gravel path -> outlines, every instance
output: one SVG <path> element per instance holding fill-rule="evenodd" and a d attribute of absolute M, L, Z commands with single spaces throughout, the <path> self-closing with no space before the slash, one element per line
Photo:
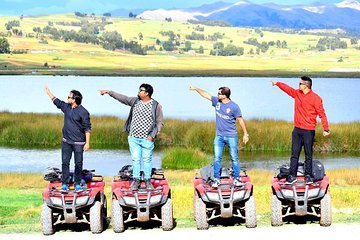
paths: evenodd
<path fill-rule="evenodd" d="M 175 228 L 174 230 L 166 232 L 159 229 L 140 230 L 138 229 L 129 229 L 122 233 L 114 233 L 111 228 L 100 234 L 93 234 L 88 231 L 79 232 L 63 231 L 58 232 L 50 236 L 44 236 L 40 233 L 26 234 L 0 234 L 0 239 L 9 240 L 23 240 L 32 239 L 36 240 L 43 239 L 50 240 L 57 239 L 61 240 L 68 239 L 123 239 L 164 239 L 173 240 L 182 239 L 186 240 L 199 239 L 209 240 L 236 239 L 256 240 L 267 239 L 287 239 L 292 240 L 317 239 L 330 240 L 334 239 L 343 240 L 360 239 L 360 224 L 334 224 L 329 227 L 320 227 L 319 225 L 311 224 L 298 225 L 294 224 L 290 224 L 279 227 L 259 227 L 251 229 L 248 229 L 242 226 L 238 227 L 213 227 L 208 230 L 204 230 L 200 231 L 192 228 Z"/>

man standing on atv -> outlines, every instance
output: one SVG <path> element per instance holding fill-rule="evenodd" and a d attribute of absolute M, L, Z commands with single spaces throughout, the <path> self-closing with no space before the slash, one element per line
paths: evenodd
<path fill-rule="evenodd" d="M 113 91 L 107 90 L 100 90 L 101 95 L 107 94 L 114 98 L 120 102 L 131 107 L 129 115 L 124 127 L 124 130 L 129 133 L 128 139 L 129 147 L 132 159 L 133 177 L 134 179 L 130 187 L 134 190 L 138 189 L 140 185 L 140 176 L 141 160 L 144 164 L 144 175 L 146 188 L 150 190 L 154 188 L 151 183 L 152 161 L 152 155 L 154 147 L 154 140 L 159 133 L 163 125 L 163 115 L 162 106 L 155 100 L 151 98 L 153 91 L 153 87 L 150 85 L 145 83 L 140 85 L 137 97 L 129 97 Z"/>
<path fill-rule="evenodd" d="M 290 162 L 290 173 L 285 182 L 289 184 L 295 183 L 298 169 L 299 156 L 303 145 L 304 146 L 305 154 L 305 180 L 307 184 L 313 183 L 312 168 L 312 164 L 313 146 L 315 134 L 315 128 L 317 123 L 316 119 L 319 115 L 323 128 L 323 136 L 327 137 L 330 133 L 327 117 L 323 105 L 322 99 L 316 93 L 312 91 L 312 79 L 307 76 L 301 76 L 299 83 L 299 88 L 297 89 L 292 88 L 284 83 L 272 80 L 272 85 L 277 86 L 295 100 L 294 123 L 294 128 L 292 134 L 292 152 Z"/>
<path fill-rule="evenodd" d="M 227 87 L 219 87 L 217 96 L 212 96 L 207 92 L 194 86 L 190 86 L 190 90 L 198 92 L 203 97 L 211 101 L 214 108 L 215 106 L 216 120 L 216 135 L 214 141 L 214 181 L 212 186 L 217 188 L 220 183 L 220 179 L 221 163 L 224 146 L 228 145 L 232 162 L 234 180 L 234 184 L 237 186 L 241 185 L 240 172 L 240 165 L 238 157 L 238 136 L 236 128 L 236 121 L 238 121 L 244 133 L 243 140 L 245 144 L 249 141 L 249 136 L 244 119 L 243 119 L 241 111 L 238 105 L 230 99 L 231 90 Z"/>
<path fill-rule="evenodd" d="M 82 95 L 79 91 L 71 90 L 67 99 L 67 103 L 55 97 L 47 86 L 45 86 L 45 91 L 57 108 L 61 109 L 64 114 L 64 125 L 62 131 L 63 135 L 62 142 L 62 191 L 68 191 L 69 187 L 69 178 L 70 172 L 69 167 L 72 154 L 74 151 L 75 167 L 74 177 L 75 191 L 82 191 L 81 182 L 81 175 L 83 168 L 83 152 L 89 150 L 91 125 L 89 112 L 81 105 L 82 99 Z"/>

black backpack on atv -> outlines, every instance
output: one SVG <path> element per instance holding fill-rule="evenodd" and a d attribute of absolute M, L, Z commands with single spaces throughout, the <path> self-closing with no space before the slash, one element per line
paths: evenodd
<path fill-rule="evenodd" d="M 55 167 L 48 167 L 45 174 L 44 175 L 44 180 L 51 182 L 54 182 L 61 181 L 61 178 L 62 174 L 60 169 Z"/>
<path fill-rule="evenodd" d="M 312 176 L 314 179 L 315 180 L 319 180 L 323 179 L 325 175 L 325 171 L 324 166 L 321 162 L 317 160 L 313 160 L 312 163 Z M 279 179 L 286 178 L 290 173 L 290 168 L 289 164 L 283 164 L 279 169 L 279 173 L 277 174 L 277 178 Z M 299 162 L 297 175 L 300 176 L 304 176 L 305 173 L 304 164 L 303 162 Z"/>
<path fill-rule="evenodd" d="M 132 178 L 133 174 L 133 170 L 131 165 L 126 165 L 124 166 L 119 170 L 118 175 L 123 180 L 130 180 Z"/>

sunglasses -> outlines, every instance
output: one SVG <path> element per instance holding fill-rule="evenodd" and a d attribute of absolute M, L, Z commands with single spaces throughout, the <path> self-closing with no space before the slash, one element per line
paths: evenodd
<path fill-rule="evenodd" d="M 73 97 L 69 96 L 68 95 L 68 99 L 75 99 Z"/>
<path fill-rule="evenodd" d="M 299 86 L 302 85 L 306 85 L 306 83 L 299 82 Z"/>

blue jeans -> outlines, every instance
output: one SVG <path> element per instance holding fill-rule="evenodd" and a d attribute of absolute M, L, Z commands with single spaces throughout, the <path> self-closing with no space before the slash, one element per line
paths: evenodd
<path fill-rule="evenodd" d="M 140 179 L 140 177 L 141 161 L 143 161 L 144 169 L 144 177 L 145 179 L 149 179 L 151 178 L 152 166 L 152 155 L 154 147 L 154 142 L 146 139 L 144 138 L 139 138 L 128 136 L 128 139 L 129 147 L 132 159 L 133 177 L 137 179 Z"/>
<path fill-rule="evenodd" d="M 238 137 L 236 136 L 231 137 L 221 136 L 217 135 L 214 140 L 214 177 L 219 179 L 220 177 L 222 154 L 223 156 L 223 151 L 225 144 L 227 144 L 229 148 L 230 156 L 232 163 L 232 167 L 234 172 L 233 174 L 234 178 L 236 178 L 240 176 L 240 163 L 238 157 Z"/>

